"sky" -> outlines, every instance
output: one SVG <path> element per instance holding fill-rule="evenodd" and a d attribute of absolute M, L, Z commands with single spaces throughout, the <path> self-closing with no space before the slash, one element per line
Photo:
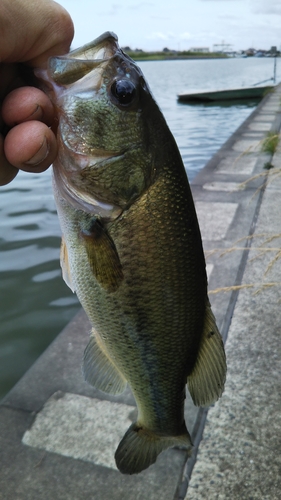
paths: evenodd
<path fill-rule="evenodd" d="M 269 50 L 272 45 L 281 48 L 281 0 L 143 0 L 56 0 L 66 8 L 73 18 L 75 27 L 75 37 L 73 43 L 73 48 L 77 48 L 91 41 L 105 31 L 113 31 L 118 35 L 120 47 L 128 46 L 132 49 L 141 49 L 150 51 L 161 50 L 166 47 L 172 50 L 187 50 L 193 47 L 207 47 L 211 50 L 223 45 L 231 50 L 245 50 L 252 47 L 259 49 Z"/>

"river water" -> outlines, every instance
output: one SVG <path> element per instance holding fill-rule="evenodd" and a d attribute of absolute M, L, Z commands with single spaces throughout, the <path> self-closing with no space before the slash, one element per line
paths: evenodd
<path fill-rule="evenodd" d="M 0 399 L 12 387 L 79 309 L 78 301 L 62 280 L 59 263 L 60 231 L 52 194 L 51 181 L 51 170 L 39 175 L 20 173 L 11 184 L 0 188 L 0 389 Z M 179 104 L 176 98 L 177 94 L 186 91 L 249 86 L 273 76 L 273 58 L 236 58 L 224 60 L 191 60 L 140 62 L 139 64 L 159 105 L 162 110 L 178 144 L 190 181 L 225 141 L 247 117 L 256 105 L 255 101 L 232 105 L 193 105 Z M 279 74 L 277 66 L 277 82 Z"/>

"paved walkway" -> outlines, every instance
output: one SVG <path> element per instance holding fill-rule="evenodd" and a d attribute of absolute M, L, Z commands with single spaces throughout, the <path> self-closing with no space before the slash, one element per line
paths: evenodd
<path fill-rule="evenodd" d="M 281 490 L 280 471 L 281 467 L 280 450 L 281 411 L 280 396 L 281 373 L 278 316 L 280 306 L 278 302 L 279 288 L 273 285 L 254 296 L 255 287 L 209 295 L 223 336 L 227 339 L 228 375 L 225 393 L 220 401 L 208 411 L 195 408 L 188 397 L 186 405 L 186 421 L 196 447 L 193 457 L 188 460 L 184 450 L 171 449 L 161 454 L 155 465 L 137 476 L 124 476 L 117 471 L 113 459 L 115 449 L 124 432 L 134 418 L 135 410 L 134 400 L 129 390 L 117 398 L 104 395 L 83 382 L 80 368 L 83 352 L 88 340 L 89 324 L 82 310 L 57 338 L 0 404 L 0 500 L 79 500 L 86 499 L 105 500 L 232 499 L 279 499 Z M 267 97 L 220 150 L 197 177 L 192 186 L 206 251 L 210 290 L 235 285 L 281 281 L 276 264 L 264 275 L 265 271 L 278 250 L 265 251 L 261 256 L 257 246 L 278 248 L 280 240 L 266 241 L 265 233 L 272 235 L 280 232 L 278 207 L 280 203 L 281 183 L 279 179 L 264 187 L 264 176 L 260 176 L 241 186 L 249 178 L 265 171 L 264 164 L 271 160 L 275 167 L 281 166 L 281 156 L 279 152 L 272 158 L 259 150 L 261 142 L 269 130 L 280 131 L 280 105 L 281 87 L 275 93 Z M 206 425 L 195 464 L 196 452 L 206 420 Z M 223 252 L 235 246 L 238 250 Z"/>
<path fill-rule="evenodd" d="M 242 279 L 242 288 L 239 292 L 227 338 L 226 351 L 228 362 L 228 373 L 225 391 L 220 401 L 209 411 L 203 437 L 185 500 L 218 499 L 245 500 L 279 500 L 281 496 L 281 318 L 280 309 L 281 263 L 281 239 L 281 152 L 277 151 L 271 161 L 275 168 L 269 171 L 266 187 L 254 194 L 257 201 L 256 211 L 251 231 L 252 237 L 248 242 L 250 250 L 244 253 L 247 259 Z M 280 111 L 280 90 L 261 110 L 258 117 L 249 125 L 249 138 L 252 130 L 263 130 L 263 125 L 269 127 L 273 112 L 278 120 Z M 279 130 L 277 123 L 271 129 Z M 216 184 L 216 173 L 212 180 Z M 246 286 L 256 284 L 253 288 Z M 235 246 L 241 247 L 241 242 Z"/>

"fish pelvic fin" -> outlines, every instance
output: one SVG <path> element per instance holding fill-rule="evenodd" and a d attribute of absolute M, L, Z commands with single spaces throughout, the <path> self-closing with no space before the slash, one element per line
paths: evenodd
<path fill-rule="evenodd" d="M 188 388 L 194 403 L 197 406 L 208 406 L 216 401 L 223 393 L 226 376 L 226 360 L 223 342 L 208 300 L 207 301 L 203 334 L 196 362 L 192 372 L 187 379 Z"/>
<path fill-rule="evenodd" d="M 154 463 L 161 452 L 173 446 L 179 446 L 187 448 L 191 455 L 192 445 L 190 436 L 185 426 L 184 433 L 178 436 L 160 436 L 155 434 L 144 427 L 137 422 L 135 422 L 128 429 L 120 443 L 115 453 L 115 458 L 116 464 L 120 472 L 124 474 L 134 474 L 139 473 L 147 468 Z"/>
<path fill-rule="evenodd" d="M 84 352 L 82 371 L 86 381 L 98 389 L 106 393 L 115 394 L 119 394 L 124 391 L 127 383 L 126 380 L 111 360 L 97 334 L 93 331 L 90 340 Z"/>

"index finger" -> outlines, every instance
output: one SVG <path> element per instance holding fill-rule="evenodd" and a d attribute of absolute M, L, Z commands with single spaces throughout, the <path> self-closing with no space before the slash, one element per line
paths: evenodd
<path fill-rule="evenodd" d="M 37 120 L 46 123 L 46 125 L 51 126 L 54 119 L 54 109 L 50 100 L 44 92 L 34 87 L 27 86 L 16 89 L 9 93 L 3 102 L 2 109 L 2 117 L 5 123 L 10 127 L 23 122 L 33 120 Z"/>
<path fill-rule="evenodd" d="M 1 0 L 1 6 L 5 15 L 0 15 L 0 31 L 1 35 L 0 56 L 1 62 L 16 63 L 20 62 L 27 63 L 34 67 L 45 68 L 49 56 L 64 54 L 68 52 L 74 33 L 73 23 L 69 14 L 62 6 L 52 0 Z M 16 23 L 17 29 L 14 28 Z"/>

